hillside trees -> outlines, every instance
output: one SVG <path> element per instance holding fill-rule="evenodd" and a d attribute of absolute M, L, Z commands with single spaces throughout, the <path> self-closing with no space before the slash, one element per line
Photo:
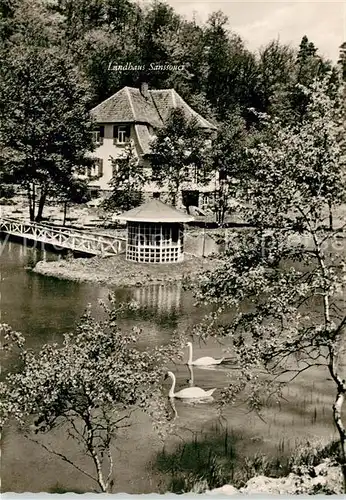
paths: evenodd
<path fill-rule="evenodd" d="M 276 95 L 281 91 L 289 86 L 294 77 L 294 67 L 295 61 L 293 49 L 288 46 L 281 44 L 277 41 L 272 41 L 259 51 L 258 67 L 259 79 L 258 85 L 259 105 L 254 107 L 259 111 L 266 112 L 272 111 L 272 105 Z"/>
<path fill-rule="evenodd" d="M 240 391 L 247 394 L 250 408 L 258 410 L 272 398 L 279 398 L 285 385 L 307 370 L 314 369 L 324 374 L 328 372 L 334 385 L 333 419 L 340 439 L 340 460 L 346 492 L 346 431 L 342 412 L 346 393 L 345 372 L 345 352 L 346 320 L 344 304 L 346 289 L 346 265 L 344 249 L 338 240 L 338 232 L 345 228 L 345 221 L 340 217 L 334 232 L 328 228 L 328 206 L 332 205 L 336 214 L 340 210 L 346 194 L 345 133 L 343 86 L 336 90 L 336 98 L 332 100 L 328 94 L 328 80 L 303 88 L 309 103 L 300 124 L 283 124 L 277 119 L 267 117 L 262 123 L 264 136 L 256 148 L 249 148 L 244 169 L 241 198 L 247 201 L 247 219 L 257 230 L 231 236 L 223 265 L 215 272 L 208 273 L 200 279 L 199 298 L 204 302 L 218 304 L 218 313 L 210 316 L 198 333 L 204 336 L 208 335 L 207 324 L 211 335 L 225 335 L 231 338 L 241 374 L 224 390 L 225 401 L 232 401 Z M 229 308 L 234 312 L 234 319 L 219 327 L 219 313 Z M 244 310 L 244 301 L 251 306 Z"/>
<path fill-rule="evenodd" d="M 254 56 L 245 49 L 243 42 L 240 37 L 233 33 L 228 26 L 228 18 L 220 11 L 212 13 L 209 17 L 207 24 L 204 30 L 204 41 L 205 47 L 204 51 L 206 64 L 205 92 L 207 98 L 215 109 L 219 120 L 225 120 L 228 113 L 233 109 L 239 107 L 243 110 L 254 105 L 256 81 L 257 79 L 257 68 Z"/>

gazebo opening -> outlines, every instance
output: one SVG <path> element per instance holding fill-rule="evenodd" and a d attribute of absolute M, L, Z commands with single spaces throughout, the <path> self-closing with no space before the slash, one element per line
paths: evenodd
<path fill-rule="evenodd" d="M 184 228 L 183 223 L 194 219 L 190 216 L 186 215 L 156 199 L 129 211 L 121 215 L 120 218 L 127 221 L 127 233 L 126 260 L 130 261 L 146 263 L 162 263 L 181 262 L 184 257 Z"/>
<path fill-rule="evenodd" d="M 172 262 L 176 262 L 183 259 L 183 228 L 181 224 L 147 223 L 133 222 L 128 222 L 128 235 L 126 256 L 127 260 L 139 262 L 149 262 L 153 263 Z"/>

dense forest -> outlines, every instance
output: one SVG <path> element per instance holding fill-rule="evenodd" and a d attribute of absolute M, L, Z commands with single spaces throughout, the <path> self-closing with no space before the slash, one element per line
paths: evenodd
<path fill-rule="evenodd" d="M 175 88 L 189 104 L 210 118 L 223 121 L 234 111 L 240 112 L 249 124 L 254 118 L 248 110 L 253 108 L 261 112 L 281 109 L 288 106 L 299 110 L 299 97 L 288 92 L 298 83 L 307 84 L 317 77 L 321 77 L 333 70 L 332 63 L 320 56 L 317 47 L 305 35 L 298 48 L 293 48 L 276 41 L 270 41 L 256 53 L 249 51 L 241 38 L 232 29 L 226 16 L 221 11 L 211 14 L 205 26 L 186 20 L 164 2 L 155 0 L 148 6 L 143 7 L 129 0 L 1 0 L 1 40 L 2 58 L 10 58 L 19 53 L 23 65 L 25 58 L 34 58 L 33 53 L 48 53 L 52 57 L 63 54 L 77 69 L 89 87 L 90 106 L 97 104 L 125 85 L 136 86 L 145 79 L 151 88 Z M 137 71 L 110 71 L 111 64 L 128 64 L 145 67 Z M 152 63 L 163 65 L 179 66 L 181 70 L 149 71 Z M 340 61 L 345 70 L 345 53 L 341 46 Z M 59 50 L 52 54 L 53 47 Z M 291 102 L 286 102 L 289 93 Z"/>

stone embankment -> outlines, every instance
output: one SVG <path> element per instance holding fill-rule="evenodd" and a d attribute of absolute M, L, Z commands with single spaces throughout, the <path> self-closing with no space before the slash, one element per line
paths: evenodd
<path fill-rule="evenodd" d="M 225 485 L 221 487 L 206 491 L 207 495 L 226 495 L 263 493 L 270 494 L 343 494 L 343 480 L 340 466 L 333 464 L 330 460 L 326 459 L 320 464 L 314 467 L 299 469 L 294 473 L 290 473 L 287 477 L 276 478 L 272 478 L 264 476 L 256 476 L 250 479 L 243 488 L 238 489 L 231 485 Z"/>
<path fill-rule="evenodd" d="M 57 261 L 39 261 L 33 269 L 33 272 L 43 275 L 80 282 L 96 283 L 113 287 L 130 287 L 169 283 L 180 281 L 188 278 L 192 280 L 200 274 L 209 270 L 215 269 L 220 262 L 215 259 L 209 259 L 189 256 L 185 256 L 185 260 L 181 263 L 165 264 L 146 264 L 127 262 L 123 253 L 114 257 L 102 258 L 98 257 L 88 258 L 78 258 L 67 260 L 62 259 Z"/>

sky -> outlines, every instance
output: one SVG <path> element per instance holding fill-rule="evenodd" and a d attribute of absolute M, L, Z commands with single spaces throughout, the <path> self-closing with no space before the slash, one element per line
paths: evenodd
<path fill-rule="evenodd" d="M 266 44 L 273 39 L 278 39 L 283 43 L 287 43 L 297 47 L 305 34 L 311 40 L 318 49 L 320 54 L 336 62 L 339 55 L 339 47 L 346 39 L 346 0 L 337 2 L 332 0 L 318 1 L 308 1 L 296 0 L 291 2 L 279 0 L 266 1 L 256 0 L 249 1 L 245 0 L 241 1 L 226 0 L 222 1 L 194 0 L 165 0 L 178 12 L 190 20 L 194 16 L 198 23 L 204 23 L 211 12 L 221 10 L 228 16 L 230 28 L 236 33 L 240 35 L 250 50 L 255 50 Z"/>

